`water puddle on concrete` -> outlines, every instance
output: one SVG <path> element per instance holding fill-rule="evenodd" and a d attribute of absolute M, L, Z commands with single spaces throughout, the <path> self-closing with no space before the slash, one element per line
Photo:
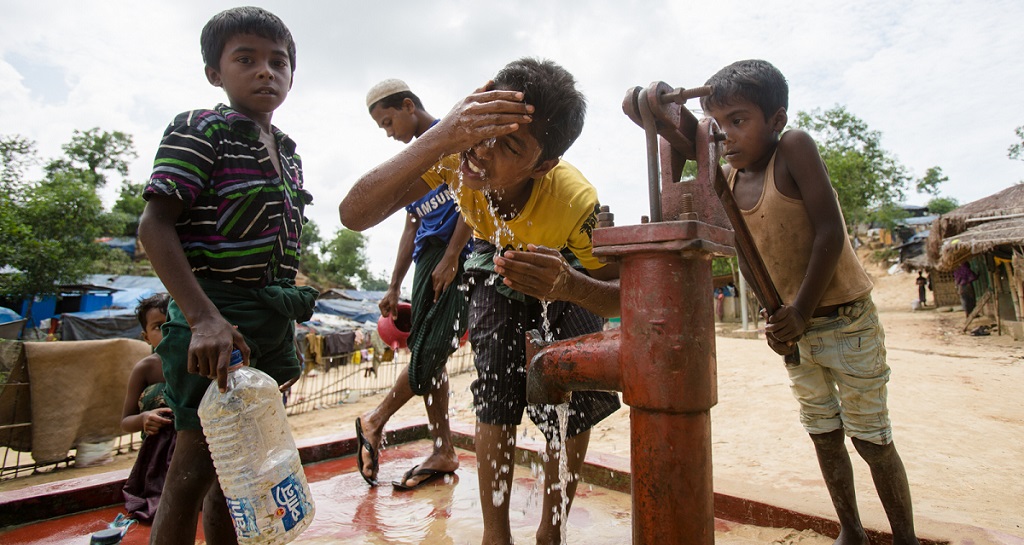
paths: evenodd
<path fill-rule="evenodd" d="M 435 480 L 414 491 L 399 491 L 389 485 L 431 451 L 428 439 L 389 447 L 381 453 L 380 487 L 371 488 L 359 477 L 353 456 L 309 465 L 305 469 L 316 504 L 316 514 L 313 523 L 293 544 L 398 545 L 478 545 L 482 531 L 475 457 L 472 452 L 459 450 L 460 468 L 454 477 Z M 579 487 L 569 518 L 568 543 L 575 545 L 623 545 L 631 543 L 631 504 L 629 495 L 583 482 Z M 67 545 L 87 543 L 89 534 L 103 527 L 124 509 L 119 506 L 54 519 L 0 532 L 0 543 L 12 545 L 28 544 Z M 527 467 L 517 466 L 510 504 L 511 526 L 517 544 L 531 544 L 539 521 L 541 498 L 537 480 Z M 718 520 L 716 524 L 716 544 L 781 543 L 807 545 L 830 545 L 832 540 L 811 532 L 752 527 Z M 125 537 L 123 545 L 148 543 L 150 527 L 134 525 Z M 205 543 L 200 534 L 197 543 Z"/>

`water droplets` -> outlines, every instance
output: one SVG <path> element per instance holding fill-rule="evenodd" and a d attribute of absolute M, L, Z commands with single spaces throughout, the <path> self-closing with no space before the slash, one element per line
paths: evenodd
<path fill-rule="evenodd" d="M 496 483 L 497 485 L 492 492 L 492 504 L 496 507 L 500 507 L 504 504 L 508 494 L 508 486 L 503 482 L 499 482 L 501 483 Z"/>
<path fill-rule="evenodd" d="M 568 433 L 568 428 L 569 406 L 567 402 L 556 406 L 555 411 L 558 416 L 560 452 L 559 461 L 559 490 L 561 493 L 561 501 L 559 507 L 559 512 L 555 514 L 554 521 L 559 522 L 564 521 L 568 512 L 569 497 L 565 487 L 572 477 L 568 468 L 568 459 L 566 445 L 566 440 Z M 561 539 L 560 543 L 567 543 L 567 524 L 560 523 Z"/>

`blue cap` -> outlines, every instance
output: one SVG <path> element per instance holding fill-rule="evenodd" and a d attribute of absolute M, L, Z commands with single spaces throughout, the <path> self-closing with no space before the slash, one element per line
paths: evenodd
<path fill-rule="evenodd" d="M 230 358 L 230 362 L 229 367 L 234 368 L 242 365 L 243 361 L 242 353 L 238 349 L 234 349 L 231 354 Z"/>
<path fill-rule="evenodd" d="M 90 538 L 90 544 L 96 545 L 113 544 L 120 543 L 123 535 L 121 529 L 117 528 L 106 528 L 108 529 L 101 530 L 92 534 Z"/>

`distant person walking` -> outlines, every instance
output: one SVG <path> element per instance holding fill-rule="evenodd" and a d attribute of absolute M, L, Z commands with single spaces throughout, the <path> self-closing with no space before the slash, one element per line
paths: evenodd
<path fill-rule="evenodd" d="M 922 272 L 920 270 L 916 279 L 916 283 L 918 291 L 918 297 L 921 307 L 924 307 L 926 304 L 926 292 L 928 283 L 928 279 L 924 277 Z"/>
<path fill-rule="evenodd" d="M 976 304 L 976 299 L 974 289 L 972 283 L 978 278 L 975 272 L 971 268 L 968 262 L 963 262 L 954 272 L 954 281 L 961 300 L 965 315 L 969 317 L 975 308 Z"/>

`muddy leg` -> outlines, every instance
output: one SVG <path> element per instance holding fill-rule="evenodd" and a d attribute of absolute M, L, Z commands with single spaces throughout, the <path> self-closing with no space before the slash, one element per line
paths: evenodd
<path fill-rule="evenodd" d="M 237 537 L 224 495 L 219 483 L 215 480 L 205 497 L 203 504 L 202 518 L 205 540 L 210 545 L 237 545 Z"/>
<path fill-rule="evenodd" d="M 179 430 L 177 434 L 176 445 L 167 473 L 160 504 L 152 526 L 150 543 L 154 545 L 167 545 L 180 544 L 194 545 L 201 502 L 216 479 L 216 475 L 205 439 L 201 430 Z"/>
<path fill-rule="evenodd" d="M 912 504 L 908 480 L 903 463 L 893 443 L 881 445 L 859 440 L 855 438 L 853 444 L 863 459 L 868 463 L 876 489 L 891 526 L 894 545 L 918 545 L 918 540 L 915 535 Z"/>
<path fill-rule="evenodd" d="M 815 448 L 820 468 L 841 526 L 840 533 L 835 542 L 838 545 L 868 545 L 868 540 L 860 520 L 856 499 L 852 463 L 845 445 L 844 433 L 842 429 L 827 433 L 810 435 Z"/>

